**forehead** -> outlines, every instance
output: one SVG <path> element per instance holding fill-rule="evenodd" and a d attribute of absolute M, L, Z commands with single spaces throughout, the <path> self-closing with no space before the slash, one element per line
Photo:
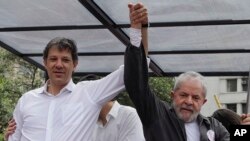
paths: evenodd
<path fill-rule="evenodd" d="M 176 91 L 183 92 L 184 92 L 188 94 L 196 95 L 200 95 L 201 96 L 205 94 L 203 94 L 204 92 L 203 87 L 200 81 L 199 81 L 195 79 L 192 79 L 184 81 L 180 84 L 180 88 Z"/>
<path fill-rule="evenodd" d="M 69 49 L 67 48 L 59 48 L 59 47 L 55 45 L 51 47 L 48 52 L 48 56 L 60 55 L 65 56 L 70 56 L 71 58 L 71 53 Z"/>

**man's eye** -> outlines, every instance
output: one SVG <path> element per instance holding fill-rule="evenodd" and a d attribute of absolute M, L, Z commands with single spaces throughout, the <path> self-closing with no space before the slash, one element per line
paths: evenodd
<path fill-rule="evenodd" d="M 70 62 L 70 60 L 68 59 L 63 59 L 64 62 Z"/>
<path fill-rule="evenodd" d="M 53 61 L 57 60 L 55 59 L 57 58 L 51 58 L 48 60 Z"/>
<path fill-rule="evenodd" d="M 179 96 L 183 97 L 187 97 L 187 95 L 186 94 L 182 94 Z"/>
<path fill-rule="evenodd" d="M 201 98 L 199 97 L 194 97 L 195 100 L 199 100 Z"/>

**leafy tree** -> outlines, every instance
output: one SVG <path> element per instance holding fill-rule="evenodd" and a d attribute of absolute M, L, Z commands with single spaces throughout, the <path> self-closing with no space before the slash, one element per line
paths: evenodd
<path fill-rule="evenodd" d="M 42 75 L 41 77 L 42 72 L 41 70 L 22 59 L 12 54 L 1 48 L 0 49 L 0 118 L 0 133 L 3 133 L 4 129 L 7 125 L 7 122 L 11 119 L 13 110 L 17 102 L 17 101 L 21 96 L 21 95 L 29 90 L 33 89 L 40 86 L 43 82 Z"/>
<path fill-rule="evenodd" d="M 161 100 L 166 101 L 170 103 L 170 93 L 173 87 L 174 83 L 174 78 L 170 77 L 151 77 L 149 80 L 149 85 L 150 85 L 152 90 Z"/>
<path fill-rule="evenodd" d="M 150 77 L 149 80 L 149 86 L 150 86 L 152 91 L 162 100 L 165 101 L 170 102 L 170 93 L 173 87 L 174 83 L 174 82 L 172 77 Z M 126 105 L 134 106 L 127 93 L 126 92 L 122 92 L 117 98 L 120 103 Z"/>

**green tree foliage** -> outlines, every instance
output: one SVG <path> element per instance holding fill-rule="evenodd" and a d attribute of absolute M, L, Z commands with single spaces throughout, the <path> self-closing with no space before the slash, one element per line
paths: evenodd
<path fill-rule="evenodd" d="M 170 102 L 170 93 L 173 87 L 174 83 L 174 81 L 172 77 L 150 77 L 149 80 L 149 85 L 151 89 L 161 100 L 165 101 Z M 129 98 L 128 94 L 126 92 L 122 92 L 117 98 L 120 103 L 126 105 L 134 106 Z"/>
<path fill-rule="evenodd" d="M 149 84 L 152 90 L 161 100 L 166 101 L 170 103 L 170 92 L 172 91 L 174 84 L 174 78 L 170 77 L 151 77 L 149 80 Z"/>
<path fill-rule="evenodd" d="M 21 96 L 21 95 L 29 90 L 33 89 L 37 87 L 41 86 L 44 80 L 41 77 L 42 72 L 41 70 L 20 58 L 12 54 L 1 48 L 0 49 L 0 118 L 0 133 L 3 133 L 4 128 L 7 126 L 7 123 L 12 116 L 12 113 L 15 106 L 18 100 Z"/>

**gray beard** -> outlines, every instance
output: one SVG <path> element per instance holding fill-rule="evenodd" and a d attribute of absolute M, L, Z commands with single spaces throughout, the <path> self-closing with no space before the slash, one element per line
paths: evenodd
<path fill-rule="evenodd" d="M 196 112 L 192 114 L 189 118 L 190 119 L 185 120 L 180 112 L 177 111 L 179 111 L 179 107 L 176 106 L 175 102 L 172 102 L 172 107 L 173 107 L 178 118 L 182 120 L 187 123 L 190 122 L 195 121 L 197 118 L 199 114 L 199 112 Z"/>

